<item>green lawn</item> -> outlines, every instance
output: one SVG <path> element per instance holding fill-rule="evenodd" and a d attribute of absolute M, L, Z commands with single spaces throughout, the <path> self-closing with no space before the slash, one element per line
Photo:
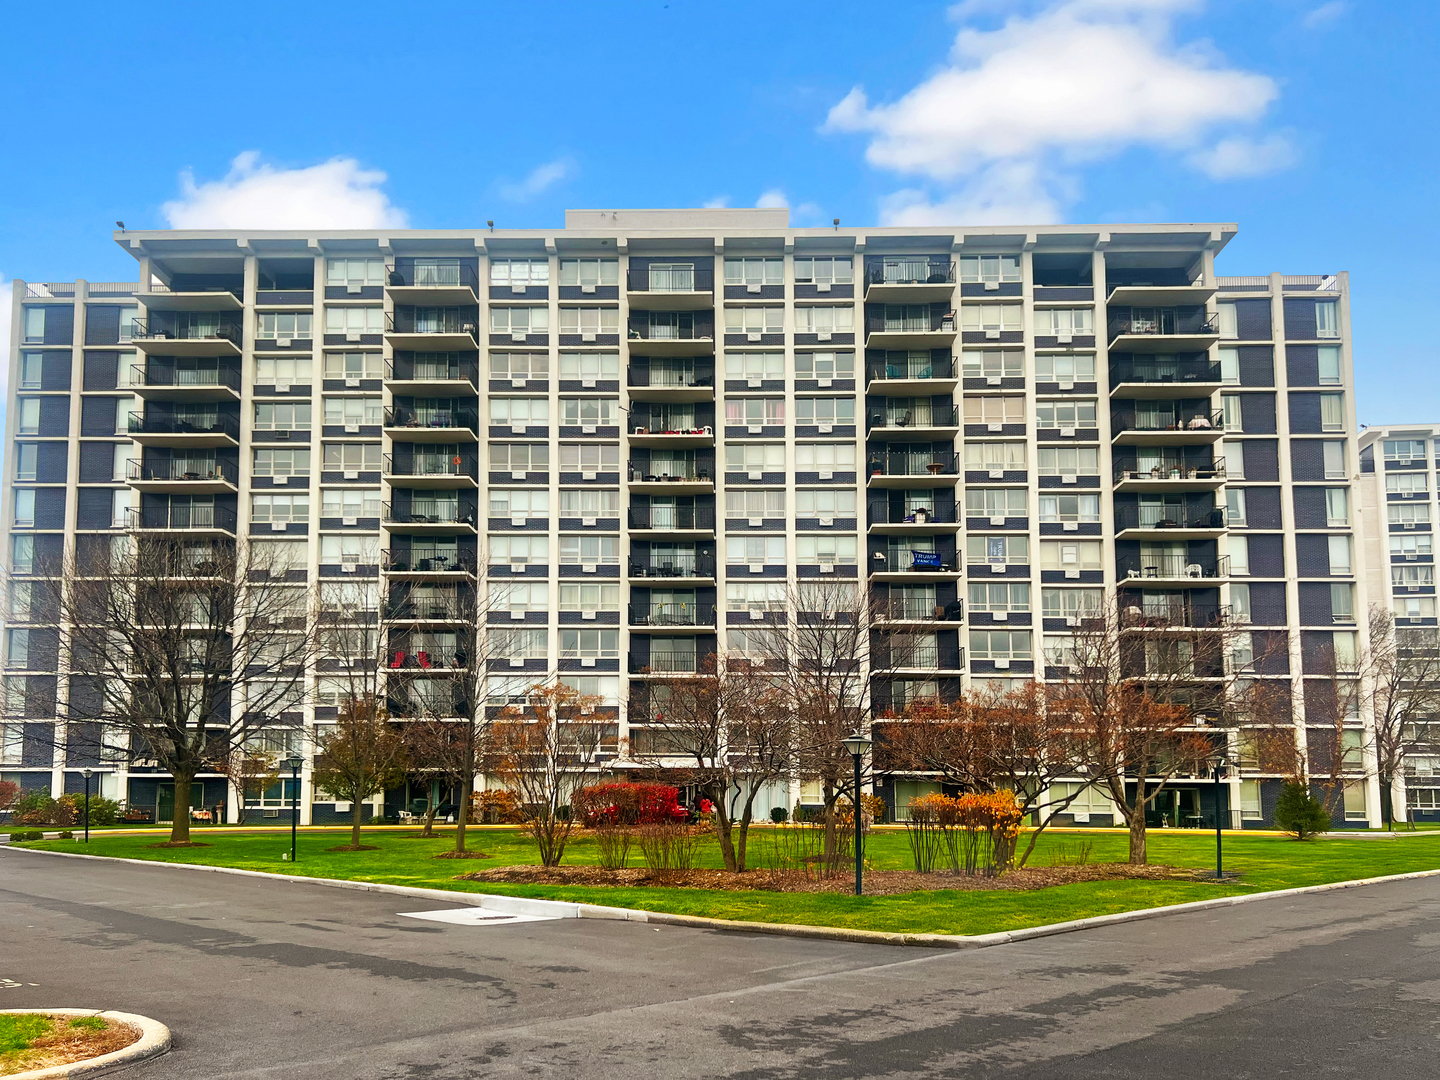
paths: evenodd
<path fill-rule="evenodd" d="M 494 858 L 460 862 L 429 857 L 453 846 L 449 831 L 434 839 L 416 839 L 416 830 L 366 830 L 365 841 L 378 851 L 340 852 L 326 850 L 349 841 L 345 830 L 301 831 L 298 862 L 281 861 L 290 848 L 288 833 L 196 831 L 207 847 L 168 849 L 149 846 L 165 840 L 164 834 L 94 834 L 88 847 L 77 841 L 40 841 L 19 846 L 162 861 L 222 865 L 254 870 L 574 901 L 736 920 L 807 924 L 893 932 L 977 934 L 1228 895 L 1440 868 L 1440 842 L 1423 838 L 1388 841 L 1331 840 L 1302 843 L 1278 837 L 1226 836 L 1225 869 L 1240 872 L 1240 882 L 1136 881 L 1090 882 L 1026 892 L 941 892 L 858 898 L 842 894 L 786 894 L 756 891 L 491 885 L 453 880 L 456 875 L 483 868 L 537 862 L 533 845 L 520 830 L 475 829 L 470 845 Z M 1156 832 L 1150 837 L 1151 862 L 1188 867 L 1214 867 L 1214 837 L 1204 833 Z M 1073 846 L 1079 838 L 1092 844 L 1091 862 L 1124 861 L 1127 837 L 1119 831 L 1043 835 L 1030 865 L 1049 866 L 1048 854 L 1058 845 Z M 909 850 L 903 831 L 877 831 L 867 841 L 867 862 L 876 869 L 909 869 Z M 578 834 L 567 850 L 566 864 L 594 863 L 593 843 Z M 719 853 L 712 843 L 705 851 L 703 865 L 719 867 Z"/>

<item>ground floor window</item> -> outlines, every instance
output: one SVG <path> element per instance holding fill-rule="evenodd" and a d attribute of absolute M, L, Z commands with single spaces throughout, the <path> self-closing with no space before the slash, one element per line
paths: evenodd
<path fill-rule="evenodd" d="M 912 801 L 923 796 L 942 793 L 940 783 L 925 781 L 897 781 L 895 783 L 895 821 L 900 822 L 910 821 L 910 805 Z"/>
<path fill-rule="evenodd" d="M 1250 780 L 1242 780 L 1239 786 L 1240 816 L 1242 820 L 1258 820 L 1262 819 L 1260 781 Z"/>
<path fill-rule="evenodd" d="M 1108 815 L 1113 818 L 1118 815 L 1114 804 L 1107 794 L 1096 786 L 1073 782 L 1051 784 L 1048 800 L 1055 808 L 1072 795 L 1076 796 L 1064 812 L 1069 813 L 1075 823 L 1088 823 L 1094 814 Z"/>
<path fill-rule="evenodd" d="M 1362 781 L 1346 783 L 1344 790 L 1344 815 L 1346 821 L 1367 821 L 1367 785 Z"/>

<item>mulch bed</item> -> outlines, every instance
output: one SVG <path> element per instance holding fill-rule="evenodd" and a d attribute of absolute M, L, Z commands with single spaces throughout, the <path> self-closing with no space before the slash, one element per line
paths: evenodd
<path fill-rule="evenodd" d="M 611 871 L 594 866 L 563 866 L 551 868 L 529 865 L 501 867 L 458 876 L 458 880 L 511 884 L 648 887 L 658 886 L 721 890 L 754 890 L 784 892 L 849 892 L 853 890 L 853 870 L 830 879 L 811 879 L 802 871 L 755 870 L 740 874 L 711 869 L 696 869 L 667 881 L 656 880 L 647 868 L 629 868 Z M 941 873 L 922 874 L 911 871 L 865 871 L 864 886 L 868 896 L 943 890 L 980 891 L 1025 891 L 1090 881 L 1111 880 L 1197 880 L 1196 870 L 1157 865 L 1096 864 L 1079 866 L 1026 867 L 992 878 Z"/>
<path fill-rule="evenodd" d="M 431 857 L 438 859 L 488 859 L 493 857 L 486 853 L 470 851 L 459 852 L 451 850 L 437 854 Z"/>
<path fill-rule="evenodd" d="M 145 845 L 149 848 L 187 848 L 211 846 L 209 843 L 189 841 L 191 842 L 167 842 Z"/>
<path fill-rule="evenodd" d="M 72 1017 L 56 1016 L 50 1018 L 54 1026 L 53 1032 L 34 1040 L 28 1050 L 19 1051 L 7 1060 L 0 1057 L 0 1076 L 17 1071 L 38 1070 L 82 1061 L 114 1052 L 130 1045 L 142 1037 L 141 1029 L 130 1025 L 107 1021 L 103 1032 L 68 1027 Z"/>

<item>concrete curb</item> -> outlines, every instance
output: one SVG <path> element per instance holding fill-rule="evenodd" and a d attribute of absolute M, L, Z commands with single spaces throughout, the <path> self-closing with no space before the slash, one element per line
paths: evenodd
<path fill-rule="evenodd" d="M 1160 906 L 982 935 L 906 934 L 817 926 L 728 920 L 633 909 L 548 900 L 269 873 L 232 868 L 89 855 L 33 849 L 14 849 L 43 855 L 205 871 L 358 890 L 447 902 L 457 906 L 475 906 L 503 913 L 533 915 L 551 918 L 589 918 L 673 925 L 735 933 L 757 933 L 859 943 L 957 950 L 982 948 L 1090 929 L 1249 903 L 1407 880 L 1440 877 L 1440 870 L 1421 871 Z"/>
<path fill-rule="evenodd" d="M 57 1008 L 21 1008 L 2 1010 L 14 1014 L 38 1014 L 77 1017 L 98 1016 L 108 1020 L 131 1025 L 141 1030 L 141 1039 L 120 1050 L 83 1061 L 9 1075 L 9 1080 L 59 1080 L 63 1078 L 92 1077 L 163 1054 L 171 1048 L 171 1034 L 168 1027 L 148 1017 L 118 1011 Z"/>

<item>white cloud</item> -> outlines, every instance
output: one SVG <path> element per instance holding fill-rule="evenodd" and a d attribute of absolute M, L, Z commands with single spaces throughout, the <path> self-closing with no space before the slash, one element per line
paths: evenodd
<path fill-rule="evenodd" d="M 1294 164 L 1298 158 L 1298 152 L 1289 138 L 1282 134 L 1275 134 L 1259 140 L 1239 136 L 1222 139 L 1212 147 L 1191 154 L 1188 161 L 1213 179 L 1224 180 L 1256 176 L 1280 170 Z"/>
<path fill-rule="evenodd" d="M 238 154 L 224 179 L 197 183 L 190 169 L 180 174 L 181 198 L 165 203 L 162 208 L 170 227 L 178 229 L 359 229 L 407 227 L 407 216 L 380 188 L 387 176 L 381 171 L 364 169 L 354 158 L 336 158 L 315 166 L 291 169 L 261 163 L 258 150 Z"/>
<path fill-rule="evenodd" d="M 1063 220 L 1059 201 L 1042 183 L 1034 162 L 1001 162 L 991 167 L 955 192 L 933 201 L 925 191 L 912 188 L 903 189 L 883 198 L 880 205 L 880 224 L 887 226 L 1050 224 Z"/>
<path fill-rule="evenodd" d="M 1280 91 L 1272 78 L 1227 64 L 1206 42 L 1177 42 L 1173 26 L 1178 15 L 1203 7 L 1202 0 L 1060 0 L 1014 15 L 984 29 L 964 21 L 997 11 L 991 0 L 969 0 L 951 11 L 962 22 L 946 64 L 895 102 L 872 102 L 859 85 L 832 107 L 821 130 L 828 133 L 859 133 L 867 136 L 866 159 L 876 167 L 924 179 L 943 188 L 940 196 L 899 191 L 885 202 L 890 214 L 923 215 L 951 210 L 982 216 L 1028 208 L 1026 222 L 1057 221 L 1062 189 L 1075 186 L 1067 173 L 1082 163 L 1141 147 L 1195 155 L 1219 127 L 1230 129 L 1259 122 Z M 1252 161 L 1280 162 L 1280 152 L 1266 140 L 1266 154 L 1251 154 Z M 1023 179 L 1021 189 L 1006 192 L 1002 183 Z M 1202 154 L 1196 164 L 1211 171 Z"/>
<path fill-rule="evenodd" d="M 1302 25 L 1308 29 L 1315 29 L 1330 24 L 1344 14 L 1347 9 L 1347 4 L 1341 0 L 1330 0 L 1330 2 L 1324 3 L 1307 13 L 1302 19 Z"/>
<path fill-rule="evenodd" d="M 519 183 L 500 183 L 499 190 L 501 197 L 511 202 L 525 202 L 538 196 L 557 183 L 573 175 L 576 170 L 574 161 L 567 158 L 558 158 L 535 168 Z"/>
<path fill-rule="evenodd" d="M 789 206 L 789 202 L 783 191 L 777 188 L 772 188 L 762 193 L 755 203 L 757 208 L 785 208 Z"/>
<path fill-rule="evenodd" d="M 705 208 L 728 208 L 730 201 L 730 197 L 725 195 L 721 195 L 706 201 L 701 205 Z"/>

